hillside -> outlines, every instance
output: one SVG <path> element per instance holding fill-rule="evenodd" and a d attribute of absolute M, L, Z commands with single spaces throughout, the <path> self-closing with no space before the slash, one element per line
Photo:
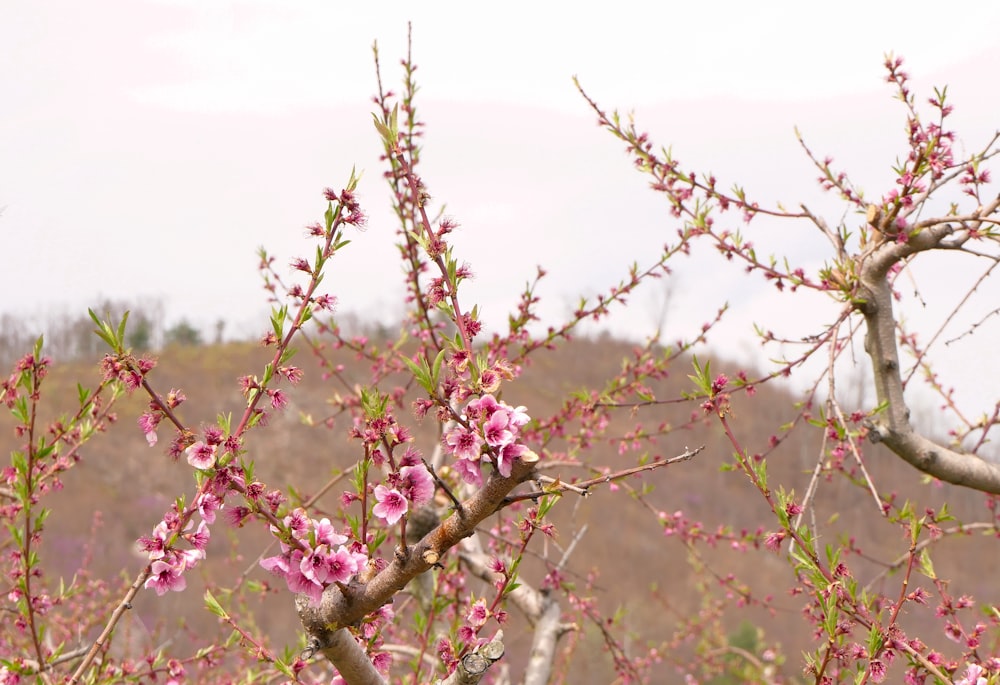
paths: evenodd
<path fill-rule="evenodd" d="M 772 594 L 774 611 L 731 607 L 718 619 L 729 633 L 748 620 L 780 643 L 793 663 L 812 638 L 800 618 L 801 600 L 786 595 L 788 567 L 766 550 L 700 549 L 702 567 L 692 565 L 688 548 L 665 534 L 650 508 L 670 514 L 678 509 L 710 530 L 737 522 L 748 531 L 769 523 L 764 501 L 741 473 L 720 471 L 732 451 L 715 423 L 707 422 L 671 433 L 659 441 L 660 455 L 668 457 L 700 444 L 707 447 L 696 459 L 648 474 L 629 483 L 653 487 L 641 502 L 629 496 L 628 488 L 601 489 L 588 499 L 569 495 L 555 508 L 559 543 L 568 544 L 585 524 L 587 528 L 565 570 L 578 579 L 597 569 L 596 596 L 607 615 L 624 608 L 623 632 L 639 640 L 669 640 L 682 618 L 696 615 L 702 602 L 695 584 L 731 573 L 749 584 L 756 599 Z M 55 510 L 48 520 L 42 553 L 50 573 L 72 574 L 90 544 L 94 577 L 135 576 L 144 563 L 133 543 L 159 520 L 174 493 L 192 491 L 190 466 L 165 457 L 166 429 L 161 429 L 161 445 L 150 449 L 135 421 L 147 402 L 138 394 L 121 402 L 117 427 L 88 444 L 81 463 L 65 475 L 65 488 L 45 502 Z M 271 486 L 295 485 L 304 498 L 357 458 L 355 446 L 346 439 L 346 419 L 334 419 L 332 429 L 324 424 L 333 387 L 323 383 L 306 358 L 298 360 L 308 374 L 291 395 L 292 405 L 262 430 L 254 431 L 249 444 L 259 479 Z M 266 361 L 264 352 L 251 344 L 235 344 L 167 349 L 150 378 L 157 389 L 182 388 L 188 397 L 179 414 L 191 426 L 212 422 L 218 412 L 238 412 L 244 405 L 235 379 L 246 373 L 259 373 Z M 513 405 L 525 404 L 534 418 L 554 413 L 568 392 L 585 387 L 599 387 L 630 351 L 631 344 L 604 339 L 575 341 L 555 352 L 543 352 L 516 382 L 505 386 L 505 399 Z M 874 516 L 875 505 L 867 491 L 837 479 L 822 486 L 815 504 L 815 520 L 825 536 L 852 535 L 863 554 L 847 561 L 858 578 L 867 580 L 907 549 L 897 527 Z M 878 487 L 912 499 L 917 510 L 947 501 L 957 519 L 968 522 L 984 517 L 983 495 L 949 486 L 922 486 L 919 474 L 882 448 L 869 447 L 867 465 Z M 147 591 L 136 600 L 134 613 L 160 638 L 203 645 L 218 630 L 215 619 L 202 608 L 202 583 L 190 578 L 188 591 L 162 599 Z M 772 384 L 762 386 L 754 397 L 734 396 L 734 426 L 750 451 L 763 451 L 779 426 L 795 417 L 794 398 Z M 975 552 L 973 545 L 944 542 L 947 552 L 935 555 L 938 572 L 980 602 L 1000 602 L 1000 590 L 994 581 L 1000 568 L 1000 554 Z M 253 523 L 238 536 L 217 524 L 203 573 L 224 581 L 234 575 L 225 557 L 231 546 L 238 573 L 248 569 L 251 578 L 268 579 L 254 563 L 266 545 L 267 537 Z M 771 483 L 802 492 L 820 452 L 820 432 L 798 430 L 769 456 Z M 283 591 L 263 595 L 258 625 L 280 646 L 298 644 L 298 626 L 288 594 Z M 75 382 L 90 383 L 100 376 L 96 363 L 56 365 L 44 391 L 49 400 L 73 401 Z M 613 677 L 592 626 L 579 638 L 594 649 L 578 649 L 574 663 L 579 682 L 606 683 Z M 697 406 L 683 402 L 621 415 L 608 434 L 621 436 L 638 421 L 683 424 Z M 515 620 L 508 631 L 508 658 L 513 665 L 525 659 L 531 637 Z M 689 363 L 682 361 L 657 396 L 678 396 L 688 385 Z M 619 457 L 616 443 L 602 445 L 596 462 L 622 468 L 634 465 L 634 456 Z M 365 363 L 344 356 L 347 382 L 366 383 L 368 372 Z M 427 426 L 406 415 L 421 448 L 430 453 L 434 438 Z M 7 414 L 0 418 L 0 433 L 5 454 L 15 446 Z M 538 564 L 525 564 L 524 579 L 537 584 L 541 572 Z M 342 488 L 334 487 L 321 503 L 332 509 Z M 548 474 L 569 479 L 582 474 L 568 470 Z M 188 632 L 177 632 L 179 618 L 187 617 Z M 139 629 L 138 645 L 149 644 Z"/>

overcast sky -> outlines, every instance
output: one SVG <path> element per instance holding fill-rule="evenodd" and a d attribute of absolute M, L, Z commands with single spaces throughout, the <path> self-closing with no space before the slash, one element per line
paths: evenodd
<path fill-rule="evenodd" d="M 607 109 L 634 110 L 639 124 L 693 169 L 714 171 L 726 185 L 737 181 L 759 198 L 794 205 L 804 199 L 838 223 L 842 210 L 817 194 L 813 171 L 794 141 L 796 124 L 820 155 L 831 154 L 874 197 L 893 187 L 890 165 L 904 150 L 902 110 L 883 81 L 883 54 L 903 54 L 918 90 L 949 83 L 959 131 L 971 148 L 982 144 L 997 126 L 1000 3 L 940 3 L 804 2 L 496 3 L 367 3 L 181 0 L 127 0 L 92 3 L 52 0 L 43 3 L 7 2 L 0 9 L 0 246 L 0 310 L 39 318 L 82 310 L 102 296 L 163 298 L 169 323 L 185 316 L 209 332 L 212 322 L 224 317 L 233 336 L 263 331 L 266 303 L 255 268 L 257 246 L 264 245 L 283 263 L 313 250 L 301 229 L 323 214 L 322 188 L 343 186 L 353 165 L 365 172 L 360 194 L 371 219 L 326 280 L 345 311 L 396 316 L 401 283 L 370 112 L 375 83 L 370 44 L 378 40 L 387 85 L 397 87 L 408 21 L 412 20 L 421 112 L 428 123 L 423 177 L 433 195 L 462 226 L 456 248 L 477 274 L 466 296 L 482 303 L 485 322 L 499 327 L 538 263 L 552 274 L 541 292 L 547 323 L 563 319 L 579 294 L 594 295 L 622 278 L 633 259 L 647 265 L 676 229 L 663 204 L 630 167 L 620 144 L 601 131 L 572 84 L 573 75 Z M 642 337 L 659 319 L 658 304 L 669 290 L 668 338 L 686 335 L 728 300 L 734 307 L 731 323 L 713 342 L 729 357 L 753 356 L 753 321 L 799 337 L 816 331 L 836 308 L 820 298 L 800 306 L 706 255 L 678 265 L 675 278 L 635 299 L 629 313 L 613 319 L 616 332 Z M 815 269 L 829 254 L 815 230 L 803 225 L 784 229 L 758 225 L 754 241 Z M 929 307 L 955 298 L 960 269 L 936 292 L 921 283 Z M 965 322 L 982 317 L 989 307 L 969 310 Z"/>

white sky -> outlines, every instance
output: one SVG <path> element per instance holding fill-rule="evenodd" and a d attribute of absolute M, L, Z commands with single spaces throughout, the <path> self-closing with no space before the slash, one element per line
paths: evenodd
<path fill-rule="evenodd" d="M 956 124 L 970 147 L 980 145 L 997 126 L 1000 4 L 975 2 L 841 3 L 469 3 L 347 3 L 300 1 L 123 0 L 99 3 L 52 0 L 43 3 L 9 2 L 0 7 L 0 247 L 0 311 L 44 318 L 82 310 L 100 297 L 162 297 L 170 323 L 185 315 L 206 330 L 221 317 L 235 336 L 262 331 L 267 321 L 254 250 L 262 244 L 283 263 L 313 250 L 301 228 L 321 216 L 323 186 L 342 187 L 353 165 L 366 172 L 360 192 L 372 219 L 327 279 L 343 310 L 396 315 L 401 287 L 369 99 L 375 88 L 370 45 L 378 39 L 387 86 L 397 88 L 408 20 L 412 20 L 421 112 L 428 124 L 423 179 L 463 227 L 455 243 L 477 275 L 466 297 L 482 302 L 486 322 L 500 326 L 539 262 L 552 274 L 542 293 L 547 323 L 562 320 L 580 293 L 592 295 L 623 277 L 632 259 L 647 264 L 677 227 L 609 135 L 601 132 L 570 80 L 574 74 L 607 109 L 635 110 L 639 123 L 693 168 L 715 171 L 725 183 L 739 182 L 757 197 L 794 204 L 803 199 L 839 222 L 839 208 L 818 196 L 812 170 L 794 142 L 796 124 L 820 155 L 832 154 L 875 197 L 892 187 L 889 166 L 903 150 L 902 110 L 883 81 L 883 53 L 903 54 L 918 90 L 949 83 Z M 735 307 L 729 327 L 713 340 L 724 355 L 751 358 L 757 345 L 749 325 L 755 321 L 799 337 L 816 331 L 834 308 L 814 299 L 805 309 L 706 256 L 677 265 L 667 320 L 668 339 L 686 335 L 727 300 Z M 807 226 L 774 229 L 757 225 L 753 241 L 815 267 L 828 255 L 822 240 Z M 660 291 L 642 295 L 613 325 L 641 337 L 655 321 Z M 923 280 L 921 295 L 947 303 L 956 292 L 951 274 L 945 289 Z M 974 321 L 996 305 L 996 286 L 987 302 L 962 320 Z M 978 390 L 976 400 L 995 401 L 996 392 Z"/>

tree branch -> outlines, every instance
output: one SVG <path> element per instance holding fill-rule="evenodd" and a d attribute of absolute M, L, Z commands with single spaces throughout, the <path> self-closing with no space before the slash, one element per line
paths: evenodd
<path fill-rule="evenodd" d="M 523 613 L 534 629 L 531 655 L 525 670 L 524 685 L 546 685 L 551 677 L 555 658 L 555 652 L 558 641 L 566 632 L 575 629 L 575 625 L 568 625 L 561 622 L 561 610 L 558 602 L 548 593 L 537 590 L 519 578 L 519 586 L 509 593 L 507 599 Z M 495 583 L 500 576 L 488 569 L 488 558 L 475 538 L 470 538 L 462 543 L 461 559 L 472 574 L 490 583 Z"/>
<path fill-rule="evenodd" d="M 876 248 L 868 258 L 862 261 L 860 269 L 860 300 L 857 305 L 866 320 L 865 350 L 871 359 L 878 403 L 885 406 L 884 412 L 871 419 L 869 437 L 872 442 L 882 442 L 893 452 L 919 470 L 943 481 L 994 494 L 1000 494 L 1000 467 L 971 454 L 964 454 L 936 443 L 915 430 L 909 421 L 910 412 L 905 400 L 896 339 L 896 323 L 893 311 L 893 295 L 887 274 L 892 266 L 915 253 L 936 248 L 953 230 L 950 225 L 943 223 L 927 227 L 909 238 L 907 242 L 886 242 Z"/>
<path fill-rule="evenodd" d="M 325 643 L 320 646 L 319 650 L 330 662 L 334 664 L 341 677 L 350 685 L 387 685 L 385 680 L 379 674 L 365 651 L 349 631 L 342 628 L 331 633 Z"/>
<path fill-rule="evenodd" d="M 490 642 L 462 657 L 455 671 L 446 679 L 437 683 L 441 685 L 477 685 L 492 665 L 503 656 L 505 649 L 502 641 L 503 637 L 502 629 Z"/>
<path fill-rule="evenodd" d="M 337 635 L 389 601 L 413 578 L 434 566 L 448 550 L 473 533 L 479 523 L 497 510 L 511 490 L 532 475 L 535 464 L 518 460 L 512 466 L 511 477 L 504 478 L 495 472 L 480 490 L 467 499 L 458 510 L 436 527 L 415 545 L 406 547 L 405 553 L 399 553 L 382 571 L 366 582 L 355 580 L 343 590 L 335 584 L 326 589 L 319 603 L 314 604 L 309 597 L 301 594 L 296 597 L 295 603 L 304 631 L 318 644 L 318 648 L 327 656 L 327 646 L 334 640 L 343 640 Z M 340 662 L 328 655 L 335 667 L 343 673 Z M 350 685 L 355 684 L 344 675 Z"/>

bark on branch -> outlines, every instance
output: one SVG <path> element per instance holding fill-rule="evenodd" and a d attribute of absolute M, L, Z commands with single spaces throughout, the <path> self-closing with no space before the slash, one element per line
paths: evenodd
<path fill-rule="evenodd" d="M 994 494 L 1000 494 L 1000 465 L 988 462 L 975 455 L 962 453 L 932 441 L 913 428 L 909 420 L 910 412 L 905 400 L 896 337 L 896 322 L 893 310 L 893 296 L 888 274 L 894 265 L 916 253 L 941 247 L 943 240 L 954 232 L 953 226 L 943 219 L 932 225 L 928 225 L 904 242 L 884 242 L 860 263 L 860 300 L 857 306 L 865 318 L 867 329 L 864 348 L 871 359 L 878 403 L 886 408 L 871 421 L 869 437 L 874 442 L 882 442 L 893 452 L 919 470 L 943 481 Z M 996 210 L 995 201 L 988 210 Z"/>
<path fill-rule="evenodd" d="M 352 680 L 344 673 L 339 660 L 341 652 L 327 650 L 332 645 L 338 645 L 345 641 L 354 641 L 346 627 L 357 623 L 366 616 L 388 602 L 412 579 L 437 564 L 446 552 L 472 533 L 480 522 L 497 510 L 514 487 L 531 476 L 536 464 L 518 461 L 513 464 L 510 477 L 505 478 L 496 473 L 458 509 L 417 543 L 397 552 L 394 559 L 379 573 L 366 582 L 356 580 L 342 590 L 336 584 L 327 588 L 319 602 L 314 604 L 306 595 L 298 595 L 295 601 L 300 620 L 307 635 L 338 669 L 350 685 L 369 685 L 373 680 Z"/>
<path fill-rule="evenodd" d="M 558 640 L 567 632 L 576 629 L 576 625 L 563 623 L 561 619 L 561 609 L 558 602 L 548 593 L 539 591 L 519 578 L 519 586 L 508 594 L 507 599 L 523 613 L 534 629 L 531 654 L 525 670 L 524 685 L 544 685 L 550 681 L 554 665 Z M 483 552 L 475 537 L 462 543 L 461 559 L 472 574 L 491 583 L 496 582 L 500 576 L 488 568 L 489 557 Z"/>

